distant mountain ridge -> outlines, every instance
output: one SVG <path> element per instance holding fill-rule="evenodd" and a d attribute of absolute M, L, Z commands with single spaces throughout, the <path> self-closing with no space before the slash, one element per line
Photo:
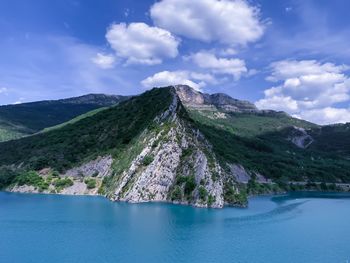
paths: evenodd
<path fill-rule="evenodd" d="M 49 127 L 57 125 L 70 120 L 89 111 L 102 107 L 111 106 L 129 98 L 128 96 L 97 94 L 90 94 L 86 95 L 67 99 L 53 100 L 49 100 L 36 102 L 32 102 L 13 105 L 8 105 L 0 106 L 0 141 L 4 141 L 18 138 L 35 133 Z"/>
<path fill-rule="evenodd" d="M 96 94 L 90 93 L 92 94 L 88 94 L 80 96 L 74 97 L 55 100 L 45 100 L 41 101 L 24 103 L 20 104 L 13 105 L 13 106 L 20 105 L 28 105 L 35 104 L 39 105 L 56 103 L 69 104 L 90 104 L 104 106 L 109 106 L 117 103 L 130 97 L 131 96 L 114 95 L 100 94 Z"/>

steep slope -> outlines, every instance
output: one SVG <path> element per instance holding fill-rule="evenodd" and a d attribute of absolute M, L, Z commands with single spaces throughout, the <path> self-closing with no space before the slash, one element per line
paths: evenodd
<path fill-rule="evenodd" d="M 66 99 L 59 100 L 43 101 L 13 105 L 0 106 L 0 141 L 4 141 L 18 138 L 35 133 L 45 128 L 53 126 L 67 121 L 77 116 L 98 108 L 116 104 L 128 98 L 125 96 L 118 96 L 99 94 L 90 94 L 88 95 Z"/>
<path fill-rule="evenodd" d="M 287 183 L 291 181 L 336 182 L 350 182 L 350 162 L 344 153 L 349 153 L 348 137 L 349 133 L 348 126 L 339 125 L 331 127 L 327 126 L 322 127 L 305 121 L 293 118 L 283 112 L 265 111 L 228 111 L 223 107 L 196 107 L 197 101 L 186 100 L 186 105 L 192 119 L 195 120 L 195 124 L 201 131 L 212 145 L 215 152 L 221 159 L 223 163 L 228 165 L 227 170 L 232 164 L 241 165 L 251 172 L 280 183 Z M 177 87 L 180 97 L 191 98 L 183 93 L 185 89 Z M 194 92 L 190 90 L 190 94 Z"/>
<path fill-rule="evenodd" d="M 309 134 L 314 138 L 315 142 L 311 145 L 311 149 L 318 151 L 324 151 L 335 154 L 340 155 L 350 160 L 350 123 L 346 123 L 348 124 L 343 124 L 329 125 L 321 127 L 317 129 L 313 129 Z"/>
<path fill-rule="evenodd" d="M 225 203 L 245 205 L 246 201 L 245 195 L 240 195 L 232 176 L 227 175 L 216 160 L 216 156 L 212 153 L 211 146 L 193 124 L 177 96 L 174 87 L 152 90 L 88 117 L 54 130 L 21 139 L 0 144 L 0 160 L 2 185 L 16 191 L 34 191 L 89 194 L 95 189 L 112 199 L 132 202 L 155 201 L 169 201 L 203 206 L 222 207 Z M 224 190 L 228 193 L 229 198 L 225 198 Z M 92 185 L 88 190 L 88 184 Z"/>
<path fill-rule="evenodd" d="M 210 95 L 197 92 L 186 86 L 177 86 L 151 90 L 122 102 L 115 106 L 85 115 L 63 125 L 39 134 L 13 141 L 0 143 L 0 186 L 12 191 L 72 194 L 102 194 L 111 199 L 131 202 L 166 201 L 193 205 L 203 207 L 222 207 L 226 204 L 233 205 L 245 205 L 247 201 L 247 194 L 255 194 L 307 188 L 312 189 L 322 188 L 336 190 L 340 183 L 350 183 L 350 161 L 346 155 L 349 151 L 347 144 L 340 143 L 335 137 L 345 140 L 348 132 L 348 126 L 323 127 L 301 120 L 293 118 L 283 112 L 259 111 L 253 105 L 233 99 L 226 95 L 218 94 Z"/>

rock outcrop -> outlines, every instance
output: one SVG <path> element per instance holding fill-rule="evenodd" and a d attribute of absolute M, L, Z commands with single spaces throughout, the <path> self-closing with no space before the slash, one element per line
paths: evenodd
<path fill-rule="evenodd" d="M 130 167 L 121 174 L 118 180 L 113 199 L 131 202 L 168 201 L 204 207 L 210 206 L 219 208 L 224 206 L 222 174 L 221 168 L 212 155 L 210 147 L 198 130 L 194 130 L 179 117 L 183 108 L 176 94 L 174 94 L 174 100 L 168 111 L 157 118 L 156 121 L 160 121 L 160 132 L 147 140 L 148 141 L 141 153 L 132 161 Z M 151 159 L 150 163 L 145 164 L 144 160 L 148 157 Z M 208 161 L 208 157 L 212 159 L 210 164 Z"/>
<path fill-rule="evenodd" d="M 190 87 L 185 85 L 178 85 L 175 87 L 177 93 L 183 104 L 189 107 L 197 108 L 202 109 L 219 109 L 228 112 L 248 112 L 250 113 L 255 112 L 259 112 L 255 105 L 247 101 L 238 100 L 231 97 L 226 94 L 221 93 L 209 94 L 203 93 L 196 91 Z"/>
<path fill-rule="evenodd" d="M 297 127 L 293 127 L 293 129 L 289 138 L 288 139 L 295 145 L 300 148 L 305 149 L 309 147 L 313 142 L 314 140 L 307 132 L 304 128 Z"/>

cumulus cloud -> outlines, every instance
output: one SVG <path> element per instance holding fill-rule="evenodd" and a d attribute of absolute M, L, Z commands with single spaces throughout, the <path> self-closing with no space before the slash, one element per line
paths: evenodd
<path fill-rule="evenodd" d="M 217 42 L 230 45 L 245 45 L 250 42 L 258 40 L 264 33 L 264 25 L 260 19 L 260 10 L 244 0 L 163 0 L 154 4 L 150 10 L 151 17 L 156 25 L 166 29 L 176 34 L 190 38 L 206 42 Z"/>
<path fill-rule="evenodd" d="M 169 31 L 156 27 L 151 27 L 144 23 L 131 23 L 128 25 L 124 23 L 112 24 L 108 29 L 106 35 L 107 40 L 111 46 L 115 51 L 117 56 L 126 59 L 127 64 L 142 64 L 151 65 L 160 64 L 164 58 L 175 58 L 178 54 L 178 50 L 179 40 L 172 35 Z"/>
<path fill-rule="evenodd" d="M 324 124 L 347 121 L 349 119 L 341 116 L 349 111 L 335 106 L 340 103 L 345 103 L 350 101 L 350 79 L 344 72 L 349 68 L 344 65 L 336 65 L 332 63 L 323 63 L 313 60 L 296 61 L 286 60 L 275 62 L 270 65 L 272 74 L 266 79 L 277 83 L 277 85 L 264 91 L 264 98 L 255 103 L 259 108 L 268 109 L 283 110 L 295 115 L 317 123 Z"/>
<path fill-rule="evenodd" d="M 9 90 L 5 87 L 0 87 L 0 94 L 6 94 L 8 91 Z"/>
<path fill-rule="evenodd" d="M 115 58 L 113 55 L 107 54 L 97 53 L 97 54 L 92 60 L 96 65 L 103 69 L 106 69 L 113 68 L 113 67 L 115 63 Z"/>
<path fill-rule="evenodd" d="M 350 108 L 346 109 L 347 108 L 343 108 L 325 107 L 327 108 L 320 109 L 316 109 L 305 111 L 303 111 L 297 116 L 303 119 L 308 119 L 312 120 L 317 123 L 323 124 L 338 123 L 343 123 L 350 122 Z"/>
<path fill-rule="evenodd" d="M 12 41 L 8 40 L 0 41 L 0 50 L 8 50 L 3 55 L 0 61 L 0 87 L 7 88 L 6 93 L 0 94 L 0 105 L 18 102 L 23 102 L 70 97 L 90 93 L 131 94 L 137 91 L 135 85 L 132 81 L 133 74 L 125 67 L 120 67 L 116 69 L 105 70 L 98 67 L 91 61 L 101 50 L 98 46 L 88 45 L 72 37 L 32 35 L 30 41 L 24 40 Z"/>
<path fill-rule="evenodd" d="M 247 73 L 247 68 L 246 68 L 244 60 L 239 59 L 235 58 L 218 58 L 213 53 L 202 51 L 197 53 L 193 54 L 189 57 L 195 64 L 202 68 L 211 70 L 213 73 L 220 74 L 228 74 L 233 76 L 237 81 L 241 76 L 242 74 Z"/>
<path fill-rule="evenodd" d="M 155 74 L 143 80 L 141 83 L 145 88 L 161 87 L 181 84 L 190 86 L 197 90 L 201 90 L 202 87 L 206 86 L 207 83 L 216 83 L 216 79 L 212 75 L 187 71 L 163 71 Z"/>

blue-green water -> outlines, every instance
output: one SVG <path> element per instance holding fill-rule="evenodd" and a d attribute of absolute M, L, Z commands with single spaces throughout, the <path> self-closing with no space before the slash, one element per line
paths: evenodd
<path fill-rule="evenodd" d="M 0 193 L 0 263 L 48 262 L 52 263 L 61 262 L 87 263 L 92 262 L 265 262 L 271 263 L 278 262 L 316 262 L 345 263 L 350 262 L 350 196 L 345 194 L 328 194 L 320 198 L 320 194 L 296 194 L 284 196 L 252 198 L 248 209 L 228 208 L 219 210 L 213 209 L 199 209 L 191 207 L 165 204 L 136 204 L 114 203 L 99 197 L 81 197 Z"/>

